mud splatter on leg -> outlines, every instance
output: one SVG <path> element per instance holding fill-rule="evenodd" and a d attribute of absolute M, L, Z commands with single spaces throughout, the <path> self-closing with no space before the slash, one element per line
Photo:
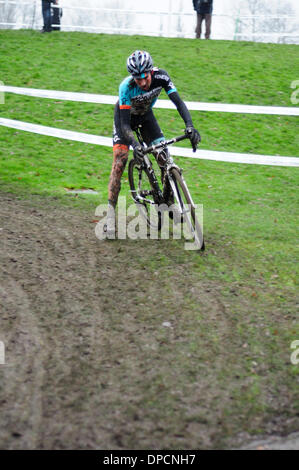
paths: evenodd
<path fill-rule="evenodd" d="M 108 188 L 108 199 L 113 206 L 115 207 L 117 203 L 118 197 L 121 187 L 121 178 L 125 168 L 128 158 L 128 154 L 129 150 L 128 146 L 124 145 L 118 145 L 113 146 L 113 161 Z"/>

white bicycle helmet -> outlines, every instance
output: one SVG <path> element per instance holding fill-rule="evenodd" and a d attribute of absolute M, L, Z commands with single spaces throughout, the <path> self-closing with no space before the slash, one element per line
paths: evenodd
<path fill-rule="evenodd" d="M 127 69 L 130 74 L 135 78 L 145 78 L 145 74 L 149 72 L 153 69 L 153 62 L 151 56 L 148 52 L 144 51 L 137 50 L 131 54 L 127 60 Z"/>

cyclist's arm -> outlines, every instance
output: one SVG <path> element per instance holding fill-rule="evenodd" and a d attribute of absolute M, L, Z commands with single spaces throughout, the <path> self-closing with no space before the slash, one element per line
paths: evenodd
<path fill-rule="evenodd" d="M 184 121 L 187 128 L 188 127 L 193 127 L 193 124 L 192 119 L 190 113 L 186 105 L 182 99 L 180 97 L 177 91 L 173 92 L 168 94 L 170 95 L 168 95 L 170 99 L 175 105 L 180 115 Z"/>
<path fill-rule="evenodd" d="M 131 116 L 131 112 L 129 107 L 125 107 L 127 108 L 121 108 L 120 111 L 121 126 L 123 134 L 128 143 L 134 148 L 137 145 L 139 145 L 135 138 L 134 137 L 133 131 L 132 131 L 130 122 Z"/>
<path fill-rule="evenodd" d="M 193 126 L 192 119 L 187 107 L 180 97 L 175 86 L 170 77 L 166 71 L 162 69 L 158 69 L 156 73 L 155 77 L 158 81 L 159 85 L 161 85 L 170 99 L 175 105 L 180 115 L 184 121 L 186 125 L 186 127 Z"/>
<path fill-rule="evenodd" d="M 119 98 L 120 120 L 123 135 L 128 143 L 130 145 L 134 148 L 138 143 L 135 138 L 131 126 L 131 101 L 130 84 L 131 78 L 127 77 L 120 85 L 119 90 Z"/>

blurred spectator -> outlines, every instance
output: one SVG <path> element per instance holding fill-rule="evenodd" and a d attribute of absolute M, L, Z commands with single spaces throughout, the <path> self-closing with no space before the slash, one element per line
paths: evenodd
<path fill-rule="evenodd" d="M 52 6 L 52 23 L 52 30 L 58 30 L 58 31 L 62 28 L 60 28 L 62 13 L 62 8 L 57 8 Z M 58 5 L 58 0 L 57 0 L 56 5 Z M 53 26 L 53 25 L 57 25 L 55 26 Z"/>
<path fill-rule="evenodd" d="M 213 0 L 193 0 L 193 3 L 194 9 L 197 13 L 197 24 L 195 32 L 196 32 L 196 38 L 200 38 L 201 37 L 202 29 L 202 23 L 204 19 L 205 21 L 205 37 L 206 39 L 210 39 L 211 31 L 211 25 L 213 6 Z"/>
<path fill-rule="evenodd" d="M 42 9 L 43 21 L 44 23 L 43 28 L 41 32 L 44 33 L 51 32 L 52 30 L 52 20 L 51 3 L 57 4 L 59 0 L 42 0 Z"/>

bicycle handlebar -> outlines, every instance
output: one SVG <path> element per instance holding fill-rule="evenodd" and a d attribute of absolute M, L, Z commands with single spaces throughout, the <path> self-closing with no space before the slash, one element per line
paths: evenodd
<path fill-rule="evenodd" d="M 167 147 L 167 146 L 172 144 L 183 140 L 188 138 L 190 137 L 186 134 L 167 140 L 163 141 L 155 145 L 153 145 L 144 149 L 144 154 L 147 154 L 152 152 L 158 149 Z"/>

